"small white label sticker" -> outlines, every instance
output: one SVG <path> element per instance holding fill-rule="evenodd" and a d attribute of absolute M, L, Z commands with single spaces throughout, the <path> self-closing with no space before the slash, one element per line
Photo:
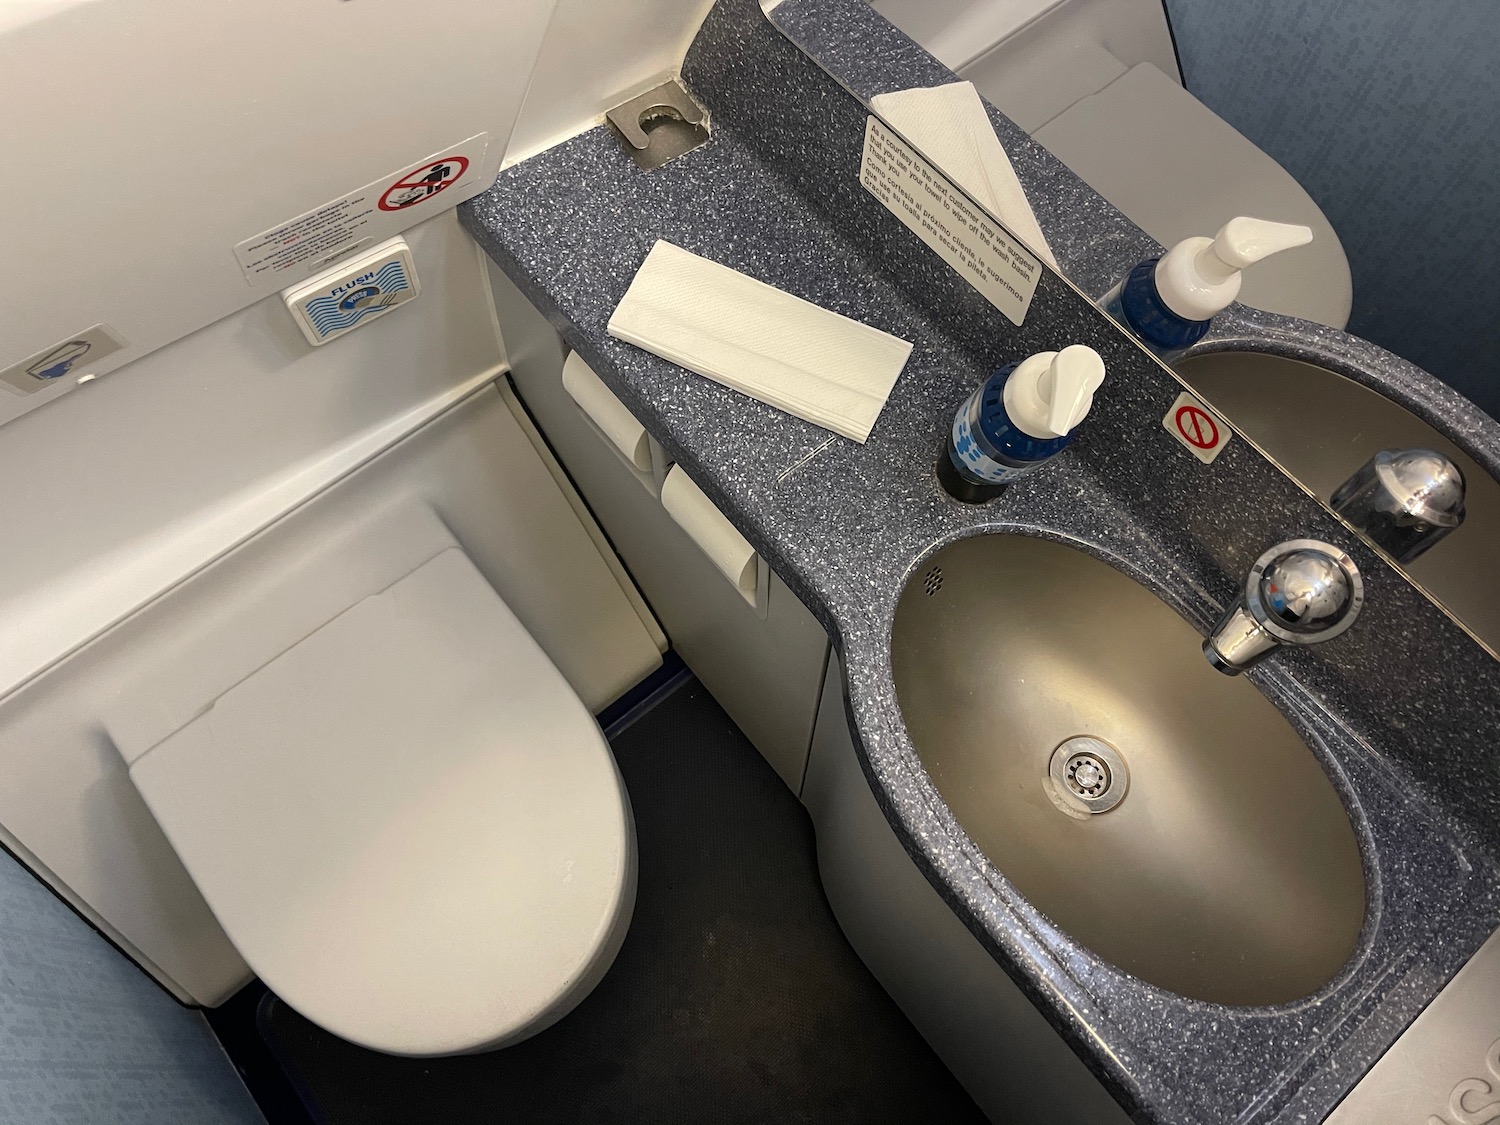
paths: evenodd
<path fill-rule="evenodd" d="M 859 183 L 876 198 L 1015 325 L 1022 325 L 1041 274 L 1041 263 L 1024 246 L 975 205 L 941 173 L 875 116 L 868 117 Z"/>
<path fill-rule="evenodd" d="M 1231 439 L 1230 429 L 1193 395 L 1183 391 L 1177 398 L 1163 419 L 1163 427 L 1204 464 L 1212 463 Z"/>
<path fill-rule="evenodd" d="M 24 394 L 30 394 L 69 376 L 85 374 L 89 366 L 125 347 L 126 343 L 104 324 L 97 324 L 84 331 L 57 343 L 0 371 L 0 384 Z"/>
<path fill-rule="evenodd" d="M 424 205 L 461 183 L 470 182 L 482 166 L 490 135 L 480 134 L 449 149 L 375 181 L 236 245 L 234 250 L 248 283 L 255 288 L 281 287 L 295 281 L 305 267 L 316 268 L 398 232 L 436 209 Z"/>

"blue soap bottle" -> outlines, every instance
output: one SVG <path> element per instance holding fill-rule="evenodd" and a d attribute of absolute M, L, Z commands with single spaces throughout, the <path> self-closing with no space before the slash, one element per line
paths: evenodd
<path fill-rule="evenodd" d="M 1242 283 L 1241 270 L 1275 253 L 1308 243 L 1313 237 L 1309 226 L 1277 223 L 1242 216 L 1229 220 L 1213 238 L 1198 237 L 1182 240 L 1159 258 L 1143 259 L 1099 302 L 1104 311 L 1165 360 L 1176 358 L 1207 334 L 1212 318 L 1236 299 Z"/>
<path fill-rule="evenodd" d="M 938 478 L 950 495 L 964 502 L 979 503 L 997 496 L 1006 486 L 1059 453 L 1072 440 L 1073 432 L 1086 415 L 1106 370 L 1096 351 L 1084 345 L 1073 345 L 1056 352 L 1041 352 L 996 371 L 965 401 L 956 414 L 938 468 Z"/>

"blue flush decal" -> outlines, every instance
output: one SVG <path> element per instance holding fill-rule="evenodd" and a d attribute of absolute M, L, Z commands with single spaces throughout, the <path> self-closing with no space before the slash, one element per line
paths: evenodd
<path fill-rule="evenodd" d="M 351 291 L 341 296 L 338 292 L 320 296 L 307 302 L 308 315 L 321 337 L 325 338 L 353 327 L 366 316 L 382 314 L 399 302 L 400 294 L 410 289 L 407 274 L 400 261 L 391 261 L 377 271 L 368 272 L 358 277 Z"/>
<path fill-rule="evenodd" d="M 420 288 L 407 244 L 398 237 L 333 266 L 298 286 L 283 292 L 283 298 L 311 344 L 320 345 L 386 313 L 416 296 Z"/>

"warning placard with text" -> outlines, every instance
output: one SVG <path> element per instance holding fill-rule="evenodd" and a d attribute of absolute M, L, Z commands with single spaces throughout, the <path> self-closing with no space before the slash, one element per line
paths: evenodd
<path fill-rule="evenodd" d="M 470 183 L 481 167 L 490 136 L 481 133 L 441 153 L 390 174 L 236 245 L 234 251 L 248 283 L 254 288 L 281 287 L 300 280 L 314 270 L 382 240 L 444 208 L 429 202 L 442 195 L 444 204 L 455 203 L 465 195 L 449 190 L 460 183 Z"/>
<path fill-rule="evenodd" d="M 1022 325 L 1043 269 L 1038 259 L 878 118 L 870 116 L 867 123 L 859 183 L 876 198 L 1015 325 Z"/>

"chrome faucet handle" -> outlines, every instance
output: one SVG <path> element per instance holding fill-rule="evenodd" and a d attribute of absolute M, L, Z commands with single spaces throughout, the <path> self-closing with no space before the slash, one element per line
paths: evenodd
<path fill-rule="evenodd" d="M 1465 481 L 1462 471 L 1445 455 L 1428 449 L 1381 450 L 1333 492 L 1329 506 L 1400 563 L 1409 563 L 1457 527 L 1465 517 Z"/>
<path fill-rule="evenodd" d="M 1234 676 L 1280 645 L 1316 643 L 1340 635 L 1352 625 L 1364 602 L 1363 581 L 1349 553 L 1319 540 L 1301 539 L 1284 542 L 1264 552 L 1250 569 L 1243 594 L 1227 612 L 1203 644 L 1204 655 L 1217 670 Z"/>

